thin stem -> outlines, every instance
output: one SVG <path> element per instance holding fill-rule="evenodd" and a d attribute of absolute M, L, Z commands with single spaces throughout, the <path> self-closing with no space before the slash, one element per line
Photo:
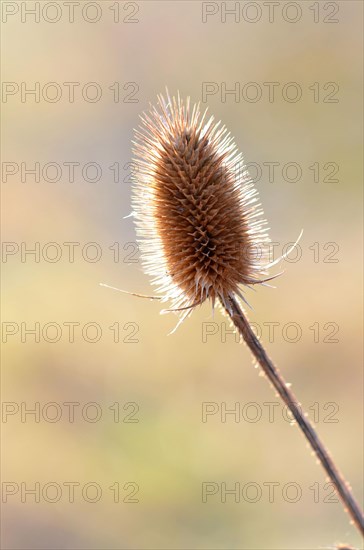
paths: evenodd
<path fill-rule="evenodd" d="M 265 374 L 293 415 L 299 426 L 310 444 L 335 487 L 352 519 L 362 534 L 364 534 L 364 516 L 351 491 L 348 484 L 344 479 L 329 454 L 327 449 L 319 438 L 315 430 L 303 413 L 294 394 L 289 388 L 279 371 L 268 356 L 260 342 L 253 331 L 239 304 L 233 295 L 229 297 L 230 312 L 224 304 L 222 305 L 231 318 L 236 327 L 265 373 Z"/>

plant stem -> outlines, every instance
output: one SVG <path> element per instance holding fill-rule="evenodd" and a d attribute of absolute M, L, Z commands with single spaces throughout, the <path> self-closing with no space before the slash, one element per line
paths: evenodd
<path fill-rule="evenodd" d="M 223 305 L 226 311 L 263 370 L 263 371 L 278 393 L 292 414 L 321 463 L 340 496 L 345 507 L 361 533 L 364 534 L 364 516 L 351 491 L 348 484 L 343 477 L 334 463 L 326 448 L 319 438 L 315 430 L 302 411 L 295 396 L 288 386 L 279 371 L 268 356 L 265 350 L 253 331 L 239 304 L 234 296 L 230 296 L 229 301 L 231 312 Z"/>

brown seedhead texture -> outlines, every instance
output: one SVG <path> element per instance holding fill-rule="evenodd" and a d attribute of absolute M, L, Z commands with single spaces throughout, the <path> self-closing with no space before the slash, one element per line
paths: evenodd
<path fill-rule="evenodd" d="M 144 267 L 158 287 L 157 291 L 165 301 L 170 300 L 172 309 L 181 312 L 182 320 L 198 305 L 210 298 L 214 307 L 216 299 L 229 309 L 229 296 L 237 295 L 244 300 L 242 287 L 257 284 L 266 272 L 262 260 L 269 241 L 263 213 L 258 203 L 257 193 L 243 164 L 242 155 L 238 153 L 233 139 L 224 127 L 213 123 L 213 116 L 206 121 L 206 113 L 200 114 L 199 105 L 190 106 L 189 97 L 185 103 L 179 96 L 171 99 L 167 92 L 167 97 L 158 96 L 158 108 L 151 107 L 150 112 L 141 116 L 142 124 L 136 132 L 134 154 L 138 169 L 133 188 L 133 211 L 135 218 Z"/>

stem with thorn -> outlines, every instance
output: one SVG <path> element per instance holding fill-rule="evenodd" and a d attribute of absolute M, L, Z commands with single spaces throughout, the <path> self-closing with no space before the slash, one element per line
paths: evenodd
<path fill-rule="evenodd" d="M 291 412 L 296 421 L 335 487 L 344 505 L 360 532 L 364 535 L 364 516 L 352 493 L 347 483 L 337 468 L 329 454 L 327 449 L 319 438 L 315 430 L 298 405 L 297 399 L 286 383 L 279 371 L 268 356 L 265 350 L 253 331 L 239 304 L 234 296 L 229 295 L 229 309 L 223 304 L 224 309 L 228 314 L 254 356 L 260 365 L 263 371 L 285 404 Z"/>

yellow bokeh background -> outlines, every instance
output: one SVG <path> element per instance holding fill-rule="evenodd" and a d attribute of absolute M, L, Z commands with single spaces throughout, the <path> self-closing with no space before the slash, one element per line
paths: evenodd
<path fill-rule="evenodd" d="M 362 342 L 362 2 L 330 2 L 337 14 L 322 2 L 299 2 L 301 18 L 292 24 L 293 8 L 280 1 L 271 23 L 265 3 L 250 3 L 261 7 L 262 18 L 253 24 L 255 5 L 244 16 L 227 15 L 224 23 L 221 2 L 178 1 L 96 2 L 102 18 L 91 24 L 81 14 L 82 1 L 71 24 L 64 1 L 40 15 L 39 24 L 21 11 L 35 2 L 9 2 L 19 10 L 3 19 L 2 28 L 2 133 L 3 262 L 2 483 L 14 483 L 3 487 L 2 540 L 3 548 L 146 549 L 317 549 L 344 542 L 360 547 L 361 541 L 340 503 L 330 501 L 330 487 L 297 428 L 283 418 L 281 405 L 266 380 L 258 375 L 248 350 L 228 332 L 225 318 L 205 304 L 172 335 L 168 335 L 178 320 L 173 314 L 159 316 L 160 304 L 126 295 L 99 286 L 100 282 L 146 295 L 154 291 L 141 268 L 132 218 L 123 219 L 131 212 L 131 141 L 139 117 L 165 88 L 199 102 L 228 127 L 248 163 L 257 163 L 262 171 L 257 187 L 278 253 L 303 230 L 300 261 L 283 261 L 274 271 L 285 270 L 273 289 L 262 287 L 247 295 L 253 308 L 248 317 L 261 328 L 263 343 L 289 382 L 361 502 L 363 497 Z M 37 162 L 43 167 L 51 161 L 61 167 L 61 178 L 55 183 L 23 173 Z M 253 81 L 263 93 L 255 103 L 220 92 Z M 254 485 L 262 490 L 261 498 L 253 503 L 254 489 L 237 503 L 231 494 L 222 502 L 221 483 L 228 487 Z M 85 101 L 81 90 L 90 82 L 97 83 L 103 94 L 98 102 Z M 302 88 L 302 98 L 296 102 L 286 101 L 281 92 L 290 81 Z M 82 488 L 91 481 L 102 489 L 101 499 L 93 503 L 82 496 Z M 59 84 L 62 94 L 57 103 L 44 99 L 42 91 L 50 81 Z M 100 181 L 90 182 L 82 174 L 82 167 L 90 162 L 102 167 Z M 80 411 L 91 402 L 103 413 L 98 422 L 86 421 Z M 287 482 L 300 487 L 303 495 L 293 504 L 282 495 Z M 51 481 L 63 489 L 57 503 L 42 494 L 42 488 Z M 288 181 L 285 164 L 297 163 L 303 172 L 297 182 Z M 137 503 L 123 502 L 130 482 L 138 484 Z M 205 482 L 218 484 L 218 493 L 202 501 L 202 487 Z M 51 422 L 42 408 L 49 403 L 57 404 L 48 412 L 63 411 L 59 421 Z M 203 403 L 215 403 L 219 411 L 202 421 Z M 95 322 L 102 334 L 94 344 L 92 326 L 84 339 L 82 328 Z M 41 90 L 39 102 L 21 92 L 38 84 Z M 298 342 L 291 342 L 293 332 L 285 332 L 287 322 L 300 326 Z M 62 255 L 57 263 L 48 260 L 55 250 L 43 246 L 56 242 Z M 213 83 L 218 92 L 203 101 L 204 83 Z M 64 403 L 77 403 L 74 423 L 69 421 Z M 248 403 L 262 415 L 256 423 L 246 417 Z M 335 84 L 337 102 L 326 102 L 329 81 Z M 222 407 L 240 410 L 239 421 L 231 414 L 222 422 Z M 337 182 L 324 181 L 332 169 L 326 163 L 338 165 Z M 23 489 L 33 487 L 40 483 L 40 503 Z M 79 483 L 71 503 L 64 483 Z M 76 82 L 74 103 L 69 101 L 66 82 Z M 40 324 L 40 341 L 23 331 Z M 122 422 L 133 407 L 137 405 L 136 422 Z M 111 485 L 120 483 L 120 503 L 115 503 Z M 276 82 L 274 101 L 269 101 L 267 82 Z M 87 243 L 97 243 L 102 258 L 91 262 L 94 249 Z M 268 482 L 278 484 L 272 503 L 268 497 Z M 269 181 L 268 162 L 278 163 L 273 181 Z M 65 323 L 78 323 L 72 343 Z M 43 336 L 48 322 L 62 328 L 56 343 L 54 326 Z M 278 323 L 273 341 L 269 341 L 268 323 Z M 274 421 L 270 422 L 267 403 L 276 403 Z M 66 163 L 78 163 L 71 183 Z M 226 2 L 228 6 L 247 10 L 246 2 Z M 77 244 L 73 263 L 68 254 L 70 241 Z M 113 404 L 119 403 L 121 421 L 115 422 Z M 319 181 L 314 181 L 313 163 L 320 163 Z M 40 409 L 39 422 L 24 409 Z M 24 250 L 39 247 L 39 260 Z M 111 168 L 117 162 L 120 170 L 118 183 Z M 120 101 L 114 102 L 115 83 L 119 83 Z M 98 13 L 92 6 L 85 13 L 90 20 Z M 327 342 L 333 327 L 338 327 L 334 342 Z M 203 338 L 207 326 L 217 333 Z M 212 11 L 203 23 L 203 9 Z M 60 11 L 60 21 L 48 23 Z M 318 99 L 310 87 L 318 86 Z M 114 342 L 117 325 L 120 339 Z M 121 20 L 113 21 L 117 9 Z"/>

